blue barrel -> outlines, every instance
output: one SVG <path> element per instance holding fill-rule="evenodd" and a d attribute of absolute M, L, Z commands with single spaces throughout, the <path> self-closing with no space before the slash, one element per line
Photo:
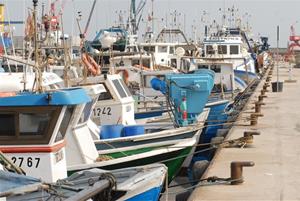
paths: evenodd
<path fill-rule="evenodd" d="M 151 87 L 156 90 L 162 92 L 164 94 L 166 94 L 167 88 L 166 82 L 162 80 L 161 80 L 158 78 L 152 78 L 150 84 L 151 82 Z"/>
<path fill-rule="evenodd" d="M 144 126 L 134 125 L 132 126 L 125 126 L 123 129 L 122 136 L 125 137 L 140 135 L 144 134 L 145 133 L 145 129 Z"/>
<path fill-rule="evenodd" d="M 100 139 L 108 139 L 117 138 L 121 137 L 122 130 L 124 126 L 121 124 L 117 125 L 103 125 L 99 128 L 101 129 L 100 135 Z"/>

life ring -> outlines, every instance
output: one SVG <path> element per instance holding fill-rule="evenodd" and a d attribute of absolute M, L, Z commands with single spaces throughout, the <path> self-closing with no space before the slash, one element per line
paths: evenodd
<path fill-rule="evenodd" d="M 0 92 L 0 98 L 7 97 L 11 97 L 16 95 L 16 93 L 14 92 Z"/>
<path fill-rule="evenodd" d="M 118 73 L 122 72 L 122 77 L 126 85 L 128 85 L 129 74 L 127 70 L 123 69 L 122 70 L 118 70 L 117 69 L 116 74 L 120 74 Z"/>
<path fill-rule="evenodd" d="M 93 76 L 98 75 L 102 72 L 100 72 L 100 67 L 95 61 L 92 57 L 85 53 L 82 54 L 82 59 L 83 63 L 88 70 L 88 71 L 92 73 Z"/>

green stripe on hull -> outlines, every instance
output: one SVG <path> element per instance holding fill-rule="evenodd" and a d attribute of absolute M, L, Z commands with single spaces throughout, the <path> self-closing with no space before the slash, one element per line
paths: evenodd
<path fill-rule="evenodd" d="M 192 147 L 186 147 L 186 148 L 165 153 L 144 158 L 140 158 L 135 160 L 130 161 L 126 161 L 122 163 L 110 164 L 112 165 L 105 166 L 101 166 L 99 167 L 100 169 L 111 170 L 129 167 L 139 166 L 156 163 L 160 163 L 162 161 L 169 160 L 167 162 L 163 162 L 168 168 L 168 182 L 170 183 L 174 178 L 179 171 L 184 161 L 187 156 L 186 155 L 190 153 Z M 136 154 L 141 153 L 146 153 L 147 149 L 151 151 L 151 148 L 142 148 L 137 150 L 132 150 L 133 151 L 132 155 L 135 151 Z M 75 171 L 68 171 L 68 176 L 74 173 L 82 170 L 83 169 L 79 169 Z M 124 157 L 124 154 L 118 153 L 114 153 L 116 158 L 118 156 Z M 112 157 L 114 155 L 103 155 L 108 157 Z M 153 150 L 159 147 L 152 147 L 152 151 Z M 176 159 L 170 160 L 168 159 L 174 158 Z M 124 152 L 128 155 L 129 153 Z"/>

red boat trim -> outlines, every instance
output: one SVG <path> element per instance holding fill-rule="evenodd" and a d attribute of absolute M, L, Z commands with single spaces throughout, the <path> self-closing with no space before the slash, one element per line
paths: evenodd
<path fill-rule="evenodd" d="M 64 141 L 61 142 L 57 144 L 52 146 L 48 146 L 32 147 L 0 147 L 0 151 L 2 151 L 4 153 L 38 153 L 42 152 L 43 153 L 47 153 L 56 152 L 62 148 L 65 147 L 66 143 L 65 139 Z"/>

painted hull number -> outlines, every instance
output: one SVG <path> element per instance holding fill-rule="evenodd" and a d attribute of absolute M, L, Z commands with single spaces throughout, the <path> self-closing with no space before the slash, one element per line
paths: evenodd
<path fill-rule="evenodd" d="M 94 108 L 93 111 L 94 116 L 98 116 L 98 117 L 102 115 L 112 115 L 111 112 L 111 107 L 105 107 L 101 108 Z"/>
<path fill-rule="evenodd" d="M 14 163 L 20 167 L 25 166 L 29 167 L 33 167 L 38 168 L 40 162 L 40 158 L 34 157 L 36 158 L 28 157 L 27 158 L 21 157 L 12 157 L 11 159 L 13 162 Z"/>

